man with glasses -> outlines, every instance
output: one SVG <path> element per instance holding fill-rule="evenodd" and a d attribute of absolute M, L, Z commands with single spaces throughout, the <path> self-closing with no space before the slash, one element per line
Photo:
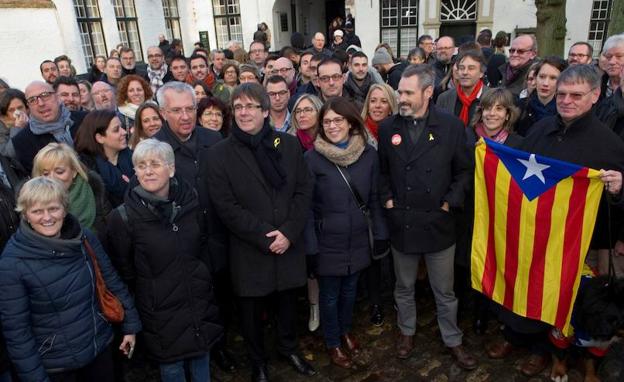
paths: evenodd
<path fill-rule="evenodd" d="M 86 113 L 80 111 L 72 112 L 63 105 L 51 85 L 40 81 L 33 81 L 25 88 L 25 95 L 30 112 L 30 119 L 28 125 L 12 138 L 12 143 L 16 154 L 16 158 L 29 173 L 32 169 L 33 160 L 38 151 L 49 143 L 56 142 L 65 143 L 73 148 L 74 138 Z"/>
<path fill-rule="evenodd" d="M 293 64 L 291 60 L 285 57 L 279 57 L 274 63 L 270 73 L 271 76 L 278 75 L 283 77 L 288 85 L 288 89 L 291 96 L 295 94 L 297 89 L 296 73 Z"/>
<path fill-rule="evenodd" d="M 458 302 L 453 290 L 454 258 L 456 238 L 456 223 L 453 211 L 464 206 L 465 191 L 469 186 L 471 178 L 471 163 L 462 122 L 455 117 L 442 111 L 431 103 L 435 82 L 434 70 L 428 65 L 412 65 L 404 71 L 398 87 L 400 114 L 386 118 L 379 126 L 380 198 L 388 213 L 391 227 L 396 227 L 391 233 L 396 284 L 394 293 L 395 301 L 398 310 L 397 321 L 400 333 L 396 346 L 396 356 L 401 359 L 409 359 L 414 349 L 414 337 L 416 330 L 416 306 L 414 296 L 419 263 L 422 257 L 426 263 L 430 283 L 435 296 L 438 325 L 443 340 L 460 367 L 471 370 L 477 367 L 477 360 L 462 347 L 462 332 L 457 323 Z"/>
<path fill-rule="evenodd" d="M 258 41 L 254 41 L 250 44 L 249 53 L 249 58 L 252 63 L 255 64 L 260 73 L 261 78 L 264 75 L 263 70 L 265 61 L 268 55 L 267 49 L 264 43 Z"/>
<path fill-rule="evenodd" d="M 348 96 L 348 94 L 344 89 L 344 75 L 342 72 L 342 64 L 337 58 L 324 58 L 318 65 L 317 70 L 317 81 L 320 93 L 319 98 L 324 102 L 330 98 L 342 96 Z M 362 105 L 358 105 L 360 111 Z"/>
<path fill-rule="evenodd" d="M 117 106 L 116 107 L 115 93 L 114 88 L 109 84 L 105 82 L 101 81 L 97 81 L 92 85 L 91 95 L 93 99 L 94 103 L 95 110 L 115 110 Z"/>
<path fill-rule="evenodd" d="M 591 168 L 601 170 L 601 179 L 605 184 L 605 190 L 618 200 L 622 200 L 622 172 L 624 168 L 624 142 L 612 131 L 603 125 L 593 112 L 591 107 L 599 100 L 600 90 L 600 76 L 592 65 L 573 65 L 564 70 L 557 79 L 556 101 L 557 115 L 541 119 L 532 127 L 519 148 L 522 150 Z M 499 347 L 511 348 L 511 345 L 523 345 L 513 342 L 526 338 L 534 338 L 542 332 L 543 342 L 530 345 L 531 354 L 521 366 L 521 372 L 530 376 L 538 374 L 546 367 L 550 358 L 548 353 L 547 334 L 550 328 L 541 323 L 516 316 L 508 312 L 517 325 L 504 332 L 507 344 L 501 343 Z M 601 202 L 590 248 L 599 250 L 605 244 L 609 247 L 608 230 L 609 222 L 606 202 Z M 615 239 L 620 234 L 614 233 Z M 536 334 L 529 337 L 527 333 Z"/>
<path fill-rule="evenodd" d="M 573 44 L 570 48 L 568 54 L 568 65 L 587 64 L 591 64 L 593 55 L 593 47 L 589 43 L 581 41 Z"/>
<path fill-rule="evenodd" d="M 526 88 L 526 75 L 537 54 L 537 41 L 534 35 L 525 34 L 519 36 L 512 40 L 509 52 L 509 61 L 498 68 L 501 75 L 502 79 L 500 84 L 490 84 L 490 87 L 502 86 L 511 91 L 514 96 L 518 96 L 522 90 Z"/>
<path fill-rule="evenodd" d="M 139 70 L 136 65 L 136 60 L 135 53 L 132 48 L 126 47 L 122 47 L 120 51 L 120 58 L 122 66 L 122 77 L 127 75 L 134 74 L 144 77 L 146 75 L 145 71 Z"/>
<path fill-rule="evenodd" d="M 273 75 L 266 80 L 265 88 L 270 100 L 270 124 L 276 131 L 287 132 L 290 127 L 290 113 L 287 107 L 290 97 L 287 85 L 287 81 L 280 75 Z"/>
<path fill-rule="evenodd" d="M 452 65 L 452 59 L 455 54 L 456 47 L 455 46 L 455 42 L 453 38 L 448 36 L 442 36 L 437 40 L 435 54 L 435 60 L 432 64 L 436 74 L 436 86 L 438 86 L 447 75 L 451 69 Z"/>
<path fill-rule="evenodd" d="M 152 46 L 147 49 L 148 59 L 148 63 L 147 72 L 144 77 L 149 82 L 153 92 L 155 95 L 157 93 L 158 89 L 166 83 L 173 80 L 172 73 L 168 70 L 168 66 L 165 61 L 166 60 L 162 49 L 156 46 Z"/>
<path fill-rule="evenodd" d="M 210 197 L 219 216 L 229 231 L 229 255 L 233 290 L 238 297 L 242 332 L 247 348 L 252 369 L 252 381 L 268 381 L 267 354 L 264 344 L 262 318 L 271 297 L 277 312 L 277 352 L 300 374 L 310 376 L 316 373 L 299 353 L 296 331 L 297 315 L 297 288 L 306 284 L 305 250 L 302 235 L 309 211 L 313 185 L 297 137 L 275 131 L 269 126 L 270 98 L 260 84 L 246 83 L 236 87 L 232 94 L 232 104 L 234 119 L 230 137 L 214 146 L 203 161 Z"/>
<path fill-rule="evenodd" d="M 418 47 L 422 49 L 425 53 L 425 59 L 424 63 L 431 64 L 435 61 L 435 56 L 433 53 L 434 46 L 434 42 L 432 36 L 426 34 L 422 35 L 418 39 Z"/>

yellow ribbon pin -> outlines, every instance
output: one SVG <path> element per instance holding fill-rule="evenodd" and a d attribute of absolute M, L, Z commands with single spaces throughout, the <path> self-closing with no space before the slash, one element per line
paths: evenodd
<path fill-rule="evenodd" d="M 279 137 L 277 137 L 276 139 L 275 137 L 274 143 L 274 147 L 277 148 L 277 147 L 280 143 L 281 141 Z"/>
<path fill-rule="evenodd" d="M 430 133 L 429 134 L 429 141 L 433 141 L 434 139 L 433 135 Z"/>

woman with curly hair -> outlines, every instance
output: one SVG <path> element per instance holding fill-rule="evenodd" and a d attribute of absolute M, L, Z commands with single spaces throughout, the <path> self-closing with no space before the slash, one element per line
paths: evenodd
<path fill-rule="evenodd" d="M 138 107 L 146 101 L 152 98 L 153 94 L 152 89 L 145 79 L 137 75 L 127 75 L 121 79 L 117 88 L 117 93 L 116 98 L 119 117 L 122 122 L 123 127 L 127 130 L 131 130 L 134 125 L 134 120 Z"/>

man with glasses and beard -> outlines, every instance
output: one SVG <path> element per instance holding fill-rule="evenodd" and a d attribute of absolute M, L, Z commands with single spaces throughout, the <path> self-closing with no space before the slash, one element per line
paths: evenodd
<path fill-rule="evenodd" d="M 509 50 L 509 61 L 498 68 L 502 76 L 502 80 L 500 84 L 490 84 L 490 87 L 495 87 L 502 86 L 511 91 L 514 96 L 518 96 L 522 90 L 526 88 L 526 75 L 537 54 L 537 42 L 534 35 L 521 35 L 512 40 L 511 46 Z"/>

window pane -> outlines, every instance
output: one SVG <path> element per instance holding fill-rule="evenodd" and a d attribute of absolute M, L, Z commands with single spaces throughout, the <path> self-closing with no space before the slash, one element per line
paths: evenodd
<path fill-rule="evenodd" d="M 401 28 L 400 47 L 400 52 L 397 52 L 398 55 L 403 58 L 407 58 L 409 51 L 413 48 L 417 46 L 417 42 L 418 36 L 417 28 Z"/>
<path fill-rule="evenodd" d="M 393 52 L 397 52 L 398 33 L 398 29 L 383 29 L 382 31 L 381 42 L 384 42 L 389 44 L 393 51 Z"/>

